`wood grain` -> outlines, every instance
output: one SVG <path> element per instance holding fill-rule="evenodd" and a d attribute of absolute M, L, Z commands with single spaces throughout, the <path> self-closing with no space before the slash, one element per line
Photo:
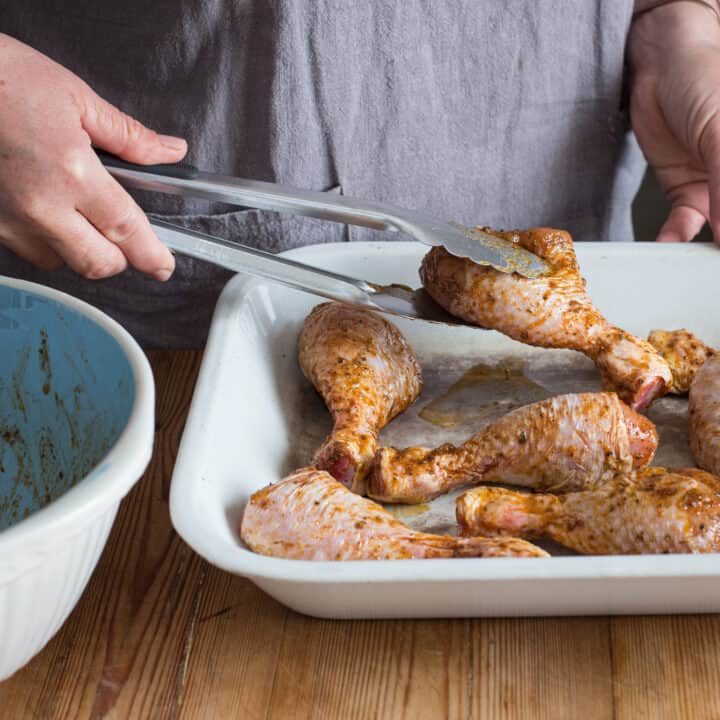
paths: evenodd
<path fill-rule="evenodd" d="M 652 718 L 656 720 L 675 720 L 679 718 L 692 718 L 696 720 L 715 720 L 720 717 L 720 617 L 713 615 L 694 616 L 640 617 L 617 618 L 612 620 L 612 641 L 614 653 L 616 717 L 620 720 L 630 720 L 636 718 Z"/>
<path fill-rule="evenodd" d="M 199 362 L 199 353 L 157 353 L 151 357 L 158 388 L 158 421 L 155 455 L 148 471 L 122 505 L 105 552 L 80 603 L 54 640 L 26 667 L 0 686 L 0 717 L 14 718 L 243 718 L 294 719 L 439 718 L 533 720 L 573 718 L 587 720 L 651 718 L 661 720 L 720 718 L 720 618 L 713 616 L 637 618 L 516 619 L 403 621 L 328 621 L 304 617 L 284 608 L 244 579 L 208 566 L 179 539 L 171 527 L 167 505 L 170 477 Z"/>
<path fill-rule="evenodd" d="M 608 620 L 604 618 L 520 618 L 477 620 L 473 622 L 473 717 L 480 720 L 500 718 L 511 720 L 602 720 L 613 717 L 613 703 L 611 649 Z"/>
<path fill-rule="evenodd" d="M 189 651 L 187 680 L 181 699 L 181 718 L 209 717 L 254 719 L 264 717 L 273 689 L 275 669 L 279 662 L 284 628 L 288 610 L 267 596 L 245 579 L 211 568 L 208 572 L 202 588 Z"/>
<path fill-rule="evenodd" d="M 279 605 L 245 580 L 217 572 L 210 572 L 204 587 L 190 655 L 190 671 L 183 699 L 181 717 L 196 718 L 211 706 L 218 717 L 334 720 L 338 718 L 417 718 L 468 717 L 469 621 L 328 621 L 304 617 Z"/>

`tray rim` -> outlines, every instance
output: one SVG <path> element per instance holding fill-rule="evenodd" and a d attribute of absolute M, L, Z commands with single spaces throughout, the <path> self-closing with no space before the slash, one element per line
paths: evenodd
<path fill-rule="evenodd" d="M 227 571 L 249 577 L 303 584 L 380 584 L 415 582 L 477 582 L 542 580 L 547 581 L 633 579 L 679 580 L 685 578 L 720 578 L 720 553 L 698 555 L 558 556 L 546 558 L 488 558 L 357 561 L 346 562 L 290 560 L 259 555 L 239 545 L 231 559 L 213 543 L 184 501 L 188 489 L 199 480 L 195 470 L 200 454 L 194 447 L 190 453 L 191 438 L 201 436 L 204 417 L 203 396 L 212 394 L 216 372 L 227 346 L 222 341 L 229 318 L 270 282 L 237 274 L 229 281 L 220 296 L 212 321 L 209 336 L 173 471 L 170 492 L 170 515 L 175 529 L 190 546 L 210 563 Z M 415 256 L 426 247 L 417 242 L 387 241 L 315 244 L 286 251 L 280 255 L 313 262 L 321 249 L 324 256 L 385 251 L 407 256 Z M 661 252 L 679 256 L 713 254 L 716 250 L 713 243 L 672 245 L 649 243 L 587 243 L 577 245 L 581 255 L 593 257 L 639 255 Z"/>

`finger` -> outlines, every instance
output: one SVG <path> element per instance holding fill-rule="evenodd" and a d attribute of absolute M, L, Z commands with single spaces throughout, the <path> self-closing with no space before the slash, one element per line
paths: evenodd
<path fill-rule="evenodd" d="M 112 178 L 97 159 L 93 159 L 88 173 L 87 184 L 93 191 L 83 195 L 76 205 L 77 209 L 98 231 L 121 251 L 133 267 L 161 281 L 167 280 L 173 273 L 175 266 L 174 258 L 165 245 L 160 242 L 153 231 L 145 214 L 117 181 Z"/>
<path fill-rule="evenodd" d="M 158 134 L 88 90 L 88 97 L 82 110 L 82 125 L 93 143 L 103 149 L 131 162 L 146 164 L 179 162 L 187 152 L 186 140 L 172 136 Z"/>
<path fill-rule="evenodd" d="M 682 175 L 685 182 L 677 182 L 678 173 L 676 168 L 656 169 L 658 178 L 670 201 L 672 206 L 669 216 L 661 228 L 656 239 L 659 242 L 689 242 L 697 235 L 709 217 L 709 196 L 707 174 L 701 171 L 693 172 L 684 171 Z"/>
<path fill-rule="evenodd" d="M 714 118 L 708 125 L 703 133 L 700 145 L 701 158 L 705 166 L 705 170 L 708 176 L 709 198 L 709 221 L 715 242 L 720 244 L 720 119 Z"/>
<path fill-rule="evenodd" d="M 23 259 L 42 270 L 51 271 L 56 270 L 64 265 L 62 258 L 48 245 L 46 241 L 36 237 L 28 236 L 21 236 L 5 231 L 0 238 L 0 245 L 2 245 Z"/>
<path fill-rule="evenodd" d="M 659 242 L 689 242 L 700 232 L 706 221 L 705 215 L 700 212 L 695 208 L 684 205 L 679 205 L 672 208 L 668 218 L 661 228 L 656 239 Z"/>
<path fill-rule="evenodd" d="M 75 211 L 55 225 L 53 237 L 48 237 L 48 244 L 75 272 L 89 279 L 100 279 L 110 277 L 120 273 L 127 268 L 127 259 L 119 248 L 102 235 L 81 213 Z"/>

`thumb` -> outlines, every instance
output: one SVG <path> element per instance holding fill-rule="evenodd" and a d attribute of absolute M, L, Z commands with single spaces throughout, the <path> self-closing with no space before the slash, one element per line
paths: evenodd
<path fill-rule="evenodd" d="M 705 169 L 708 176 L 709 196 L 709 221 L 715 242 L 720 244 L 720 120 L 713 119 L 710 124 L 703 133 L 700 150 Z"/>
<path fill-rule="evenodd" d="M 700 231 L 705 223 L 706 219 L 704 215 L 694 208 L 684 205 L 674 205 L 667 219 L 659 231 L 656 240 L 659 242 L 688 242 L 694 238 Z"/>
<path fill-rule="evenodd" d="M 187 153 L 187 145 L 184 139 L 171 136 L 158 134 L 93 93 L 86 103 L 82 115 L 82 124 L 93 144 L 130 162 L 145 164 L 171 163 L 180 161 Z"/>
<path fill-rule="evenodd" d="M 656 240 L 660 242 L 689 242 L 700 232 L 709 215 L 709 199 L 707 182 L 702 180 L 682 183 L 667 191 L 668 197 L 672 204 L 670 214 L 658 233 Z"/>

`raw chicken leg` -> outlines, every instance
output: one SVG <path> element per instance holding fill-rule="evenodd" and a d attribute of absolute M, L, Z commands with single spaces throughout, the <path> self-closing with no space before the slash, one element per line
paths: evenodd
<path fill-rule="evenodd" d="M 653 467 L 639 472 L 635 478 L 618 476 L 596 489 L 562 495 L 524 493 L 497 488 L 481 487 L 469 491 L 457 498 L 457 519 L 463 534 L 516 535 L 531 537 L 548 537 L 583 554 L 690 553 L 720 552 L 720 479 L 701 470 L 693 469 L 668 469 Z"/>
<path fill-rule="evenodd" d="M 468 322 L 498 330 L 515 339 L 530 345 L 578 350 L 589 356 L 597 365 L 607 389 L 616 391 L 633 409 L 642 410 L 666 391 L 672 380 L 670 369 L 650 344 L 610 324 L 592 304 L 585 289 L 585 281 L 581 276 L 570 235 L 562 230 L 536 228 L 520 232 L 495 232 L 485 227 L 485 231 L 520 245 L 548 261 L 555 270 L 550 275 L 530 280 L 516 274 L 506 274 L 451 255 L 441 247 L 433 248 L 423 259 L 420 274 L 423 284 L 435 301 L 452 314 Z"/>
<path fill-rule="evenodd" d="M 371 311 L 338 303 L 326 303 L 315 307 L 305 320 L 299 339 L 299 361 L 305 375 L 321 394 L 333 418 L 334 426 L 331 434 L 317 451 L 313 461 L 316 466 L 325 470 L 355 492 L 364 493 L 365 479 L 378 444 L 378 433 L 391 419 L 406 409 L 420 393 L 422 386 L 421 369 L 414 353 L 395 326 Z"/>
<path fill-rule="evenodd" d="M 241 537 L 252 550 L 260 554 L 292 559 L 315 560 L 355 560 L 470 557 L 537 557 L 548 556 L 544 551 L 525 541 L 511 538 L 496 539 L 466 538 L 425 534 L 410 529 L 377 504 L 350 491 L 326 472 L 311 468 L 297 471 L 278 483 L 270 485 L 254 494 L 245 509 L 241 525 Z"/>
<path fill-rule="evenodd" d="M 649 463 L 653 457 L 659 440 L 653 423 L 621 402 L 615 393 L 587 393 L 559 396 L 519 408 L 486 427 L 459 447 L 447 444 L 432 450 L 420 447 L 404 449 L 382 448 L 377 453 L 368 482 L 368 494 L 375 499 L 393 502 L 420 503 L 463 484 L 483 482 L 499 482 L 533 488 L 537 490 L 569 491 L 596 487 L 618 473 L 628 473 Z"/>
<path fill-rule="evenodd" d="M 712 348 L 706 345 L 690 332 L 684 329 L 674 330 L 675 331 L 654 330 L 648 335 L 648 340 L 669 365 L 673 378 L 670 388 L 670 392 L 681 395 L 687 394 L 697 372 L 707 359 L 713 356 L 715 352 Z"/>
<path fill-rule="evenodd" d="M 720 356 L 715 356 L 705 362 L 696 375 L 690 387 L 689 396 L 689 415 L 690 419 L 689 432 L 690 446 L 695 460 L 700 467 L 720 476 Z"/>

